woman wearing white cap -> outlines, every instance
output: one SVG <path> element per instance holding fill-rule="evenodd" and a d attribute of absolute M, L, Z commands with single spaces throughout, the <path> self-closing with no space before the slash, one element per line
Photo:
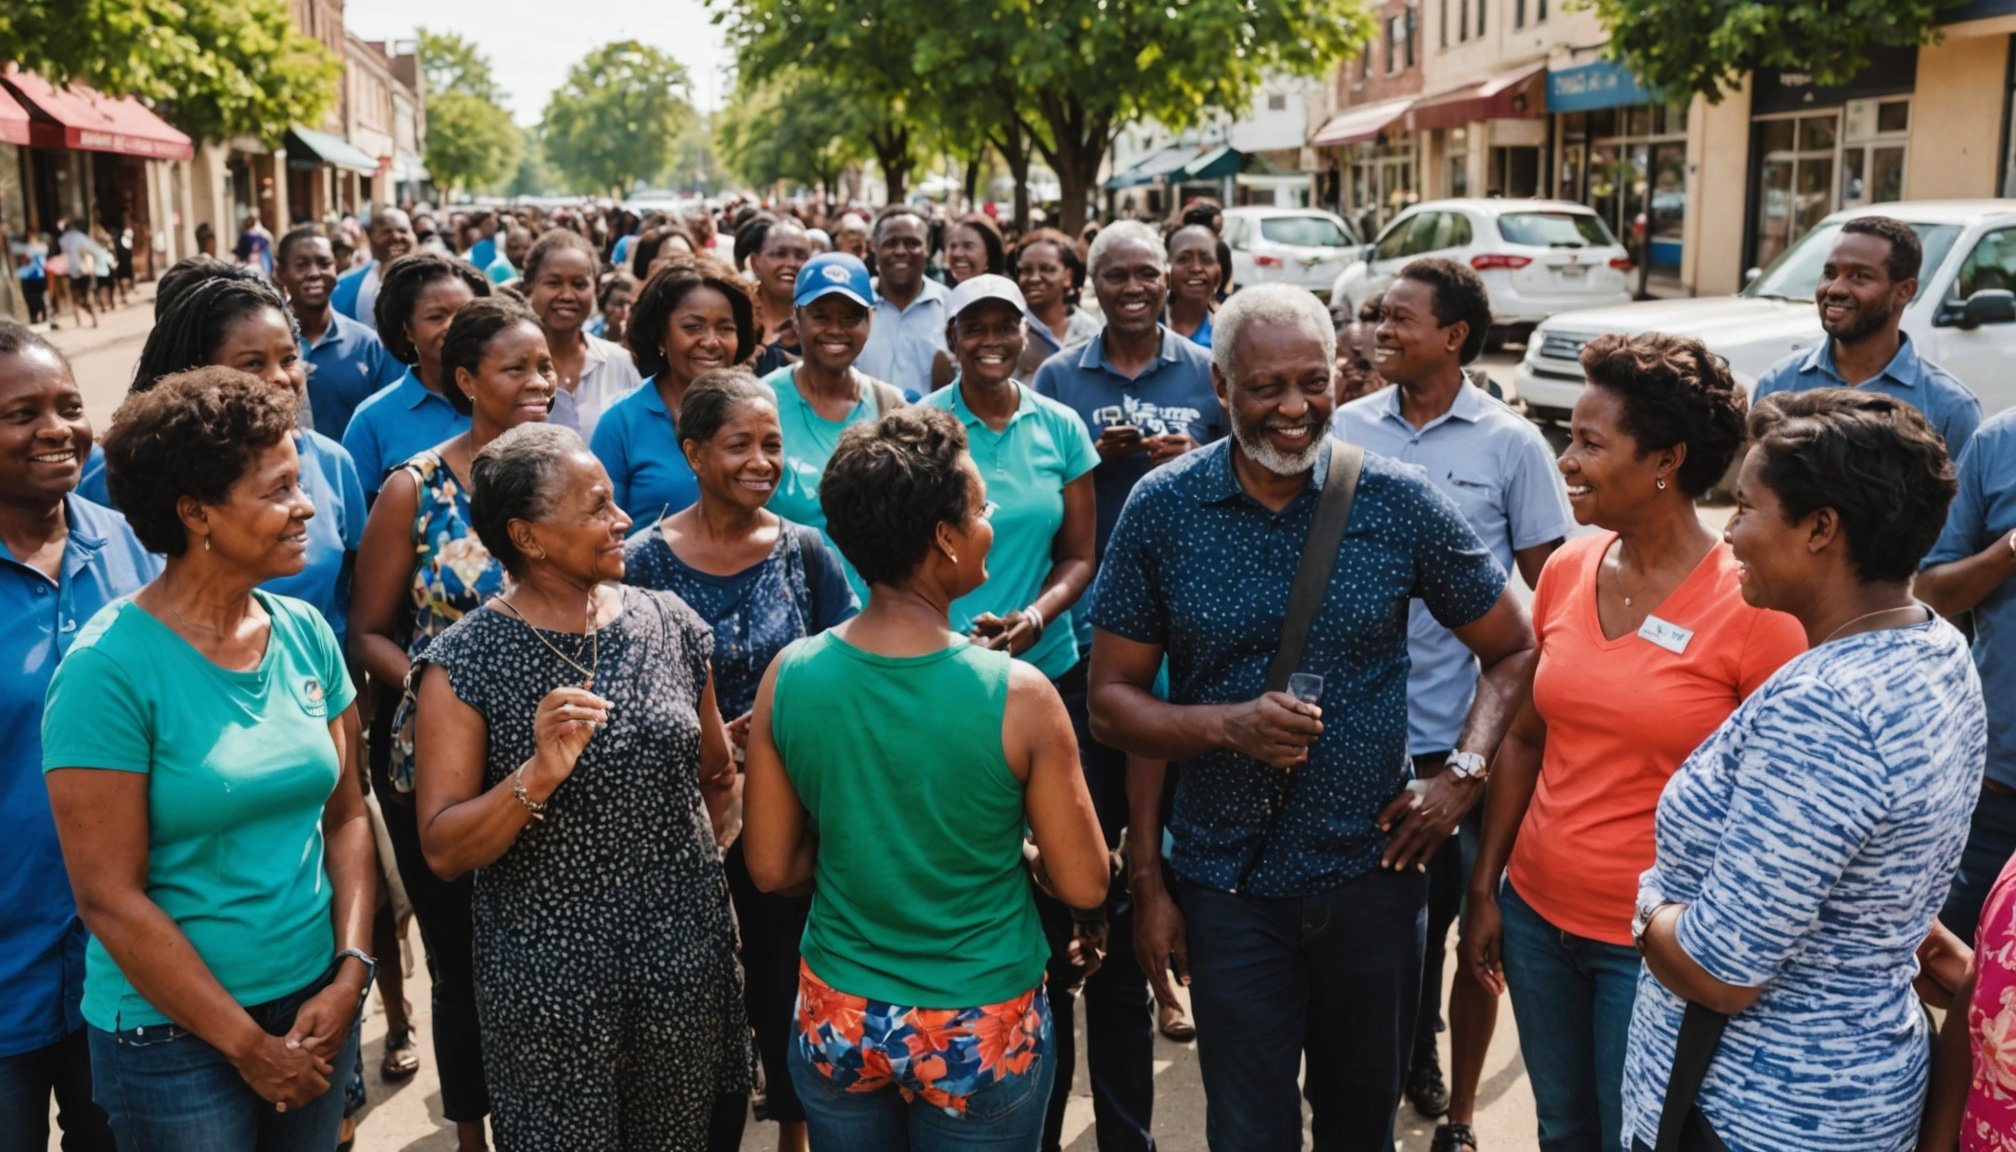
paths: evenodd
<path fill-rule="evenodd" d="M 1080 746 L 1086 743 L 1085 672 L 1070 615 L 1094 573 L 1096 512 L 1091 472 L 1100 460 L 1086 427 L 1073 410 L 1022 385 L 1014 376 L 1026 345 L 1025 299 L 1012 279 L 984 273 L 959 283 L 948 300 L 947 342 L 959 372 L 950 384 L 926 397 L 920 404 L 949 410 L 965 426 L 971 455 L 993 505 L 994 539 L 983 584 L 950 604 L 950 624 L 984 646 L 1005 652 L 1036 667 L 1054 682 L 1078 730 Z M 1037 901 L 1053 951 L 1049 982 L 1057 1037 L 1057 1080 L 1051 1096 L 1045 1147 L 1056 1146 L 1073 1072 L 1071 1050 L 1075 991 L 1098 965 L 1107 945 L 1104 909 L 1079 914 L 1043 895 Z M 1106 841 L 1110 848 L 1119 830 L 1118 813 Z"/>

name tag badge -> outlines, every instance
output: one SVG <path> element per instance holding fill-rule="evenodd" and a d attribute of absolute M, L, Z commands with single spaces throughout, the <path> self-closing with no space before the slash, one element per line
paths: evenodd
<path fill-rule="evenodd" d="M 1637 633 L 1639 637 L 1663 649 L 1676 654 L 1683 654 L 1692 638 L 1692 631 L 1653 616 L 1648 616 Z"/>

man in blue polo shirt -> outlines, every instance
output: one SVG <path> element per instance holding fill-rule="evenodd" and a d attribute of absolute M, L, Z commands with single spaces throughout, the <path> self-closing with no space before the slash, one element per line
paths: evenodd
<path fill-rule="evenodd" d="M 946 335 L 948 289 L 924 274 L 929 252 L 929 223 L 916 208 L 895 204 L 878 215 L 874 227 L 877 280 L 869 337 L 853 367 L 869 376 L 890 383 L 914 399 L 936 390 L 931 371 L 938 354 L 948 351 Z"/>
<path fill-rule="evenodd" d="M 1303 288 L 1266 284 L 1236 293 L 1217 317 L 1213 378 L 1233 435 L 1147 476 L 1124 507 L 1099 573 L 1093 610 L 1092 724 L 1105 740 L 1138 757 L 1176 763 L 1173 868 L 1182 926 L 1168 942 L 1188 958 L 1207 1106 L 1207 1137 L 1213 1152 L 1300 1152 L 1305 1097 L 1319 1148 L 1389 1148 L 1420 992 L 1427 862 L 1481 793 L 1486 759 L 1531 691 L 1534 633 L 1500 566 L 1455 506 L 1416 469 L 1367 453 L 1347 527 L 1299 669 L 1322 677 L 1319 703 L 1263 688 L 1336 443 L 1325 434 L 1333 414 L 1334 334 L 1325 308 Z M 1484 665 L 1447 773 L 1414 782 L 1407 754 L 1407 627 L 1410 600 L 1419 599 Z M 1143 923 L 1168 894 L 1136 892 Z M 1151 691 L 1166 652 L 1170 685 L 1166 702 Z"/>
<path fill-rule="evenodd" d="M 1978 430 L 1958 460 L 1959 486 L 1940 538 L 1924 562 L 1914 587 L 1919 597 L 1946 616 L 1971 612 L 1975 631 L 1973 650 L 1989 715 L 1987 765 L 1967 844 L 1941 919 L 1947 927 L 1971 943 L 1985 897 L 2016 849 L 2016 408 L 1996 415 Z"/>
<path fill-rule="evenodd" d="M 398 380 L 405 368 L 390 356 L 372 330 L 334 309 L 330 296 L 337 279 L 333 246 L 315 225 L 304 225 L 289 231 L 278 242 L 275 281 L 284 294 L 300 328 L 303 355 L 309 366 L 308 389 L 314 429 L 339 442 L 357 406 L 371 394 Z"/>
<path fill-rule="evenodd" d="M 1976 396 L 1951 374 L 1922 358 L 1900 326 L 1904 311 L 1916 295 L 1923 251 L 1918 236 L 1909 225 L 1888 216 L 1865 216 L 1846 221 L 1829 254 L 1814 294 L 1820 320 L 1828 339 L 1807 352 L 1795 354 L 1777 363 L 1759 379 L 1752 403 L 1778 392 L 1833 387 L 1860 387 L 1882 392 L 1916 406 L 1945 440 L 1949 455 L 1957 459 L 1981 421 L 1981 406 Z"/>
<path fill-rule="evenodd" d="M 1492 313 L 1487 288 L 1471 268 L 1446 259 L 1426 258 L 1407 264 L 1386 296 L 1373 347 L 1376 371 L 1394 385 L 1342 406 L 1334 423 L 1337 437 L 1386 457 L 1423 468 L 1429 481 L 1455 504 L 1502 568 L 1517 566 L 1529 587 L 1575 525 L 1552 450 L 1536 427 L 1469 381 L 1463 367 L 1481 353 Z M 1442 981 L 1449 929 L 1459 913 L 1481 832 L 1482 805 L 1478 805 L 1431 861 L 1428 923 L 1421 994 L 1405 1094 L 1424 1117 L 1448 1116 L 1433 1141 L 1436 1149 L 1477 1146 L 1472 1128 L 1481 1071 L 1497 1019 L 1498 999 L 1472 979 L 1453 982 L 1448 1014 L 1453 1083 L 1444 1083 L 1435 1040 L 1441 1025 Z M 1475 693 L 1479 670 L 1476 657 L 1416 599 L 1409 617 L 1408 750 L 1417 778 L 1430 779 L 1445 771 Z"/>
<path fill-rule="evenodd" d="M 0 1078 L 0 1146 L 44 1149 L 53 1094 L 65 1149 L 113 1152 L 113 1138 L 102 1112 L 92 1101 L 87 1038 L 80 1012 L 86 933 L 76 909 L 40 767 L 44 699 L 56 667 L 90 617 L 110 601 L 137 591 L 160 572 L 161 559 L 146 552 L 121 516 L 73 493 L 93 439 L 70 368 L 52 346 L 11 319 L 0 319 L 0 388 L 8 411 L 30 417 L 0 422 L 0 457 L 8 461 L 0 481 L 10 544 L 26 548 L 27 562 L 0 546 L 0 667 L 9 673 L 0 680 L 0 760 L 0 873 L 7 893 L 0 910 Z"/>
<path fill-rule="evenodd" d="M 366 236 L 372 260 L 364 267 L 352 270 L 340 276 L 331 294 L 331 304 L 336 311 L 376 332 L 375 306 L 383 271 L 391 263 L 415 250 L 417 242 L 409 217 L 399 208 L 383 207 L 374 212 Z"/>

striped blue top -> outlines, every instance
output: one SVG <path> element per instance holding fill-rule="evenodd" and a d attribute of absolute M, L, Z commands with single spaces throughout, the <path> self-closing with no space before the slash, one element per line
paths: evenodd
<path fill-rule="evenodd" d="M 1985 714 L 1980 684 L 1961 634 L 1942 620 L 1859 634 L 1821 645 L 1786 664 L 1683 764 L 1663 793 L 1656 819 L 1657 862 L 1641 879 L 1641 897 L 1687 904 L 1677 923 L 1679 944 L 1711 975 L 1732 985 L 1764 989 L 1752 1006 L 1731 1019 L 1698 1102 L 1720 1139 L 1736 1152 L 1799 1148 L 1902 1152 L 1913 1147 L 1928 1074 L 1930 1033 L 1912 988 L 1916 953 L 1946 895 L 1963 847 L 1985 759 Z M 1684 1003 L 1646 970 L 1641 973 L 1624 1076 L 1625 1140 L 1655 1141 Z"/>

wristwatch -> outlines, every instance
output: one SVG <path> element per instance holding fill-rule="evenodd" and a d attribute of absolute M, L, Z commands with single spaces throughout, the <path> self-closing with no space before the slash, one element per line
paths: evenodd
<path fill-rule="evenodd" d="M 1651 921 L 1660 911 L 1677 902 L 1660 900 L 1641 896 L 1634 909 L 1634 914 L 1631 926 L 1631 935 L 1633 946 L 1642 953 L 1645 946 L 1645 935 Z"/>
<path fill-rule="evenodd" d="M 1461 780 L 1483 782 L 1488 776 L 1489 767 L 1487 759 L 1482 754 L 1466 751 L 1456 751 L 1449 754 L 1445 762 L 1447 768 Z"/>
<path fill-rule="evenodd" d="M 367 995 L 374 981 L 377 962 L 375 958 L 357 948 L 347 948 L 336 954 L 335 963 L 339 968 L 344 959 L 354 958 L 362 962 L 366 968 L 366 979 L 364 983 L 364 988 Z"/>

